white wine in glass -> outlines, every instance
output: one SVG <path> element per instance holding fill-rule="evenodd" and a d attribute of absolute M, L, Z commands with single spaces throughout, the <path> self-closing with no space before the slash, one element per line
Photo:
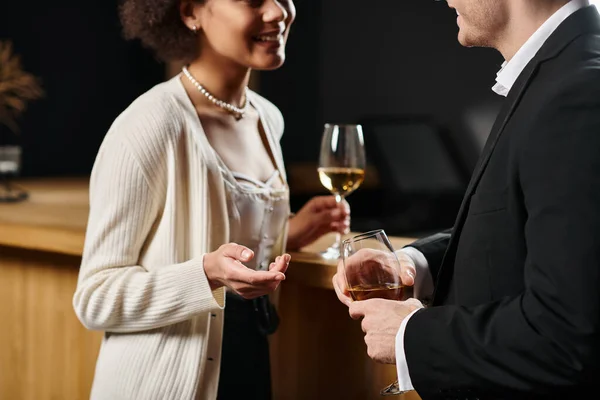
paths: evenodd
<path fill-rule="evenodd" d="M 364 180 L 365 170 L 358 168 L 332 167 L 319 167 L 318 170 L 320 180 L 322 185 L 334 194 L 338 194 L 343 198 L 358 188 Z"/>
<path fill-rule="evenodd" d="M 322 185 L 334 195 L 338 203 L 359 187 L 364 180 L 366 164 L 363 133 L 361 125 L 345 124 L 326 124 L 323 131 L 319 159 L 318 173 Z M 321 253 L 325 259 L 340 259 L 341 234 L 338 233 L 334 244 Z"/>

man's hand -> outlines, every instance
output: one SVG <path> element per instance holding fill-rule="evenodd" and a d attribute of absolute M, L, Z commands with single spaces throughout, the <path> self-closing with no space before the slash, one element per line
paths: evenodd
<path fill-rule="evenodd" d="M 400 264 L 398 270 L 398 264 L 393 254 L 371 249 L 364 248 L 344 260 L 341 260 L 338 264 L 337 271 L 333 278 L 333 285 L 339 300 L 348 307 L 352 301 L 348 289 L 348 283 L 352 286 L 377 282 L 386 282 L 391 283 L 397 281 L 401 282 L 403 286 L 414 286 L 416 270 L 415 265 L 409 256 L 400 254 L 399 260 Z M 394 300 L 403 300 L 408 297 L 402 297 Z M 403 290 L 405 295 L 412 291 Z"/>
<path fill-rule="evenodd" d="M 410 313 L 417 309 L 423 308 L 423 304 L 419 301 L 411 298 L 405 301 L 396 301 L 380 299 L 373 299 L 351 302 L 349 309 L 350 316 L 354 319 L 358 319 L 363 318 L 361 325 L 364 333 L 365 331 L 365 342 L 367 345 L 367 352 L 370 358 L 379 363 L 392 364 L 396 364 L 395 343 L 395 339 L 402 322 Z"/>

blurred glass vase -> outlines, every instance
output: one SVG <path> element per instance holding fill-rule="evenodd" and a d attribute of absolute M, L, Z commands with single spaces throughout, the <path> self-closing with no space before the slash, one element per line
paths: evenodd
<path fill-rule="evenodd" d="M 18 146 L 0 146 L 0 202 L 14 202 L 23 200 L 27 198 L 27 193 L 13 184 L 12 179 L 17 176 L 20 170 L 21 162 L 21 148 Z"/>
<path fill-rule="evenodd" d="M 18 120 L 26 110 L 29 102 L 36 100 L 44 96 L 44 92 L 37 77 L 23 70 L 20 57 L 13 52 L 13 47 L 11 41 L 0 41 L 0 202 L 13 202 L 27 199 L 27 193 L 14 185 L 13 178 L 20 172 L 21 162 L 21 146 L 14 145 L 15 139 L 20 130 Z"/>

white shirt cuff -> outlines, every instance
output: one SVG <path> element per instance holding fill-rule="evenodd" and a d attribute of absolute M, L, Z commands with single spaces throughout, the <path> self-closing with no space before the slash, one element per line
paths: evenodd
<path fill-rule="evenodd" d="M 423 299 L 431 297 L 434 291 L 434 287 L 433 278 L 431 274 L 427 260 L 423 254 L 417 249 L 413 247 L 405 247 L 399 250 L 403 252 L 411 258 L 415 264 L 416 270 L 415 283 L 413 289 L 413 296 L 418 299 Z"/>
<path fill-rule="evenodd" d="M 397 369 L 398 381 L 400 390 L 405 391 L 414 390 L 409 373 L 406 357 L 404 350 L 404 335 L 407 323 L 411 316 L 416 312 L 420 310 L 420 309 L 415 310 L 404 318 L 398 331 L 395 340 L 396 365 Z"/>

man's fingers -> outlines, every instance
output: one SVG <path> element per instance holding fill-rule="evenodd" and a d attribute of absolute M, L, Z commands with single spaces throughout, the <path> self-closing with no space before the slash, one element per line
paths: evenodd
<path fill-rule="evenodd" d="M 345 271 L 343 261 L 338 261 L 337 271 L 332 280 L 333 285 L 337 296 L 340 301 L 344 304 L 349 307 L 353 300 L 349 297 L 348 293 L 347 283 L 345 277 Z"/>
<path fill-rule="evenodd" d="M 349 313 L 352 319 L 360 319 L 360 318 L 365 316 L 365 304 L 369 301 L 367 300 L 365 301 L 356 301 L 352 302 L 349 306 Z"/>
<path fill-rule="evenodd" d="M 339 275 L 343 274 L 344 272 L 344 263 L 341 259 L 338 263 L 337 268 L 336 274 Z"/>
<path fill-rule="evenodd" d="M 367 280 L 372 272 L 381 270 L 378 268 L 372 268 L 375 266 L 387 265 L 381 262 L 376 259 L 379 253 L 369 249 L 361 249 L 356 252 L 345 259 L 345 268 L 340 273 L 346 273 L 353 286 L 356 282 L 357 284 L 356 278 L 364 276 Z M 341 262 L 338 267 L 338 272 L 340 272 L 340 268 Z"/>
<path fill-rule="evenodd" d="M 335 274 L 333 279 L 333 283 L 334 289 L 339 300 L 344 304 L 349 307 L 352 302 L 351 298 L 346 294 L 346 287 L 345 283 L 339 274 Z"/>
<path fill-rule="evenodd" d="M 361 328 L 364 333 L 367 333 L 368 331 L 367 323 L 367 319 L 365 318 L 363 318 L 361 322 Z M 366 336 L 365 338 L 365 342 L 367 340 Z"/>
<path fill-rule="evenodd" d="M 380 258 L 381 253 L 380 251 L 373 249 L 365 248 L 363 248 L 359 250 L 352 256 L 357 263 L 363 263 L 370 260 L 376 260 L 379 256 Z"/>
<path fill-rule="evenodd" d="M 414 286 L 416 278 L 416 269 L 413 261 L 408 255 L 401 251 L 397 251 L 396 254 L 400 262 L 402 271 L 401 277 L 403 285 L 410 286 Z"/>
<path fill-rule="evenodd" d="M 358 319 L 362 317 L 366 317 L 366 314 L 371 312 L 380 310 L 384 305 L 385 302 L 396 301 L 394 300 L 387 300 L 379 298 L 373 298 L 369 299 L 360 301 L 353 301 L 350 306 L 349 309 L 350 316 L 354 319 Z"/>
<path fill-rule="evenodd" d="M 415 282 L 415 269 L 411 266 L 403 266 L 403 271 L 401 275 L 401 277 L 403 285 L 408 286 L 413 286 Z"/>

